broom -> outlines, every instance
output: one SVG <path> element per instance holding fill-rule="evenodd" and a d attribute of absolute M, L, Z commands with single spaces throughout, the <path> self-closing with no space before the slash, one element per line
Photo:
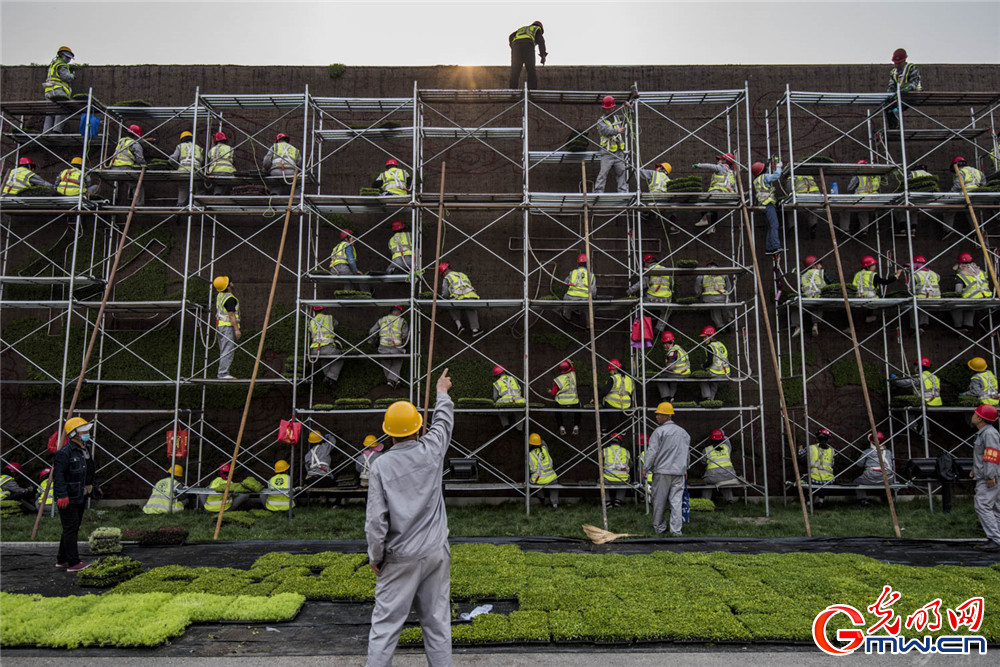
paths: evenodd
<path fill-rule="evenodd" d="M 604 544 L 622 537 L 630 537 L 632 534 L 619 534 L 610 532 L 588 524 L 583 524 L 582 527 L 586 535 L 594 544 Z"/>

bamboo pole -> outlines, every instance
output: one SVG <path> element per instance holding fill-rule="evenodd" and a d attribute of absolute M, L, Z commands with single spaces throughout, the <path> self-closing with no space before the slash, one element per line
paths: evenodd
<path fill-rule="evenodd" d="M 953 164 L 953 169 L 957 176 L 966 204 L 970 219 L 974 228 L 981 248 L 983 252 L 984 262 L 993 284 L 993 296 L 1000 299 L 1000 285 L 993 264 L 990 260 L 987 247 L 976 215 L 973 207 L 960 169 L 957 164 Z"/>
<path fill-rule="evenodd" d="M 289 223 L 295 195 L 299 171 L 295 170 L 294 174 L 285 215 L 280 243 L 278 251 L 267 305 L 256 355 L 235 445 L 230 464 L 230 472 L 227 478 L 212 540 L 217 540 L 220 532 L 222 520 L 236 466 L 237 458 L 245 431 L 253 392 L 259 370 L 260 361 L 264 350 L 265 341 L 282 261 Z"/>
<path fill-rule="evenodd" d="M 437 308 L 439 285 L 439 272 L 443 227 L 444 190 L 445 186 L 446 162 L 442 162 L 441 169 L 441 180 L 439 193 L 437 233 L 436 239 L 431 314 L 429 344 L 426 368 L 426 380 L 424 398 L 423 424 L 425 429 L 428 428 L 428 410 L 430 398 L 431 378 L 435 337 Z"/>

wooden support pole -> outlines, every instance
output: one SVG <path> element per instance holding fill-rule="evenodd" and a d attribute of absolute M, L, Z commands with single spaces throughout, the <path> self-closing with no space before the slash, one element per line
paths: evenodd
<path fill-rule="evenodd" d="M 441 180 L 439 193 L 437 233 L 436 237 L 432 303 L 428 354 L 426 368 L 426 380 L 424 396 L 423 427 L 428 429 L 428 413 L 432 376 L 433 353 L 435 338 L 437 308 L 439 285 L 439 272 L 441 249 L 443 233 L 443 217 L 446 162 L 442 162 L 441 169 Z"/>

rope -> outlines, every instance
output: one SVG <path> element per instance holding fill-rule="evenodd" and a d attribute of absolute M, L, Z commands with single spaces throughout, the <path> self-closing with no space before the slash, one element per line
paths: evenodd
<path fill-rule="evenodd" d="M 436 245 L 435 249 L 434 280 L 432 298 L 431 318 L 424 399 L 424 406 L 423 423 L 426 430 L 428 426 L 428 410 L 430 398 L 432 364 L 433 364 L 433 353 L 435 338 L 438 292 L 440 273 L 439 269 L 441 250 L 443 238 L 444 191 L 445 185 L 446 162 L 442 162 L 441 169 L 441 181 L 440 185 Z"/>

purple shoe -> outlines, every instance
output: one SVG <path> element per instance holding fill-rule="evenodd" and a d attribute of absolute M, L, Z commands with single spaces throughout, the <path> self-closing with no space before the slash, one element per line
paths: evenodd
<path fill-rule="evenodd" d="M 90 566 L 92 563 L 80 562 L 75 565 L 67 567 L 67 572 L 78 572 Z"/>

